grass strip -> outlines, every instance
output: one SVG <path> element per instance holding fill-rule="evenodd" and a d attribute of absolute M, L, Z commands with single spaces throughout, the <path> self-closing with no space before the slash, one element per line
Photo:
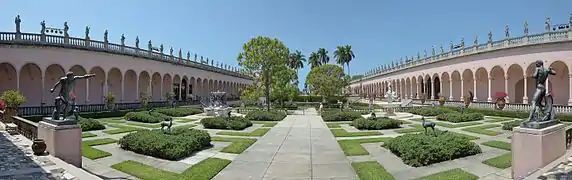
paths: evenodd
<path fill-rule="evenodd" d="M 232 138 L 226 137 L 212 136 L 211 139 L 213 141 L 227 142 L 231 142 L 232 144 L 222 149 L 220 152 L 228 153 L 239 154 L 243 152 L 249 147 L 257 141 L 257 139 L 249 138 Z"/>
<path fill-rule="evenodd" d="M 174 118 L 175 121 L 179 123 L 185 123 L 197 121 L 199 119 L 195 119 L 181 118 Z"/>
<path fill-rule="evenodd" d="M 492 123 L 501 122 L 507 121 L 514 120 L 514 118 L 500 117 L 492 116 L 488 116 L 484 118 L 486 119 L 484 122 Z"/>
<path fill-rule="evenodd" d="M 332 133 L 335 137 L 353 137 L 364 136 L 368 136 L 383 135 L 383 133 L 376 131 L 369 131 L 351 132 L 347 132 L 346 130 L 342 129 L 330 129 Z"/>
<path fill-rule="evenodd" d="M 484 124 L 481 122 L 471 122 L 453 123 L 439 122 L 435 120 L 426 120 L 426 122 L 433 122 L 438 126 L 450 128 L 457 128 L 469 126 Z M 414 119 L 414 121 L 421 122 L 423 121 L 420 119 Z"/>
<path fill-rule="evenodd" d="M 115 143 L 119 140 L 117 140 L 110 138 L 102 138 L 104 139 L 87 140 L 82 142 L 82 156 L 83 156 L 87 158 L 93 160 L 110 156 L 112 155 L 111 153 L 94 148 L 92 146 L 102 145 L 107 144 Z"/>
<path fill-rule="evenodd" d="M 269 128 L 259 128 L 251 132 L 244 132 L 226 131 L 222 131 L 217 133 L 217 135 L 221 135 L 238 136 L 242 136 L 259 137 L 263 136 L 271 129 Z"/>
<path fill-rule="evenodd" d="M 148 128 L 159 128 L 161 127 L 161 123 L 147 123 L 131 122 L 127 122 L 126 125 L 136 126 Z"/>
<path fill-rule="evenodd" d="M 358 162 L 352 163 L 352 166 L 356 172 L 359 178 L 359 179 L 366 180 L 395 180 L 395 178 L 389 173 L 385 170 L 383 166 L 376 161 L 368 161 L 364 162 Z"/>
<path fill-rule="evenodd" d="M 125 117 L 111 117 L 109 118 L 99 118 L 95 120 L 97 120 L 104 123 L 122 123 L 126 122 L 124 118 Z"/>
<path fill-rule="evenodd" d="M 108 134 L 119 134 L 124 133 L 131 132 L 139 130 L 141 130 L 144 128 L 140 128 L 128 126 L 113 124 L 108 124 L 106 125 L 114 128 L 118 128 L 116 129 L 102 131 L 105 133 Z"/>
<path fill-rule="evenodd" d="M 505 169 L 511 167 L 512 165 L 512 153 L 507 153 L 496 157 L 485 160 L 482 163 L 487 165 L 501 169 Z"/>
<path fill-rule="evenodd" d="M 481 143 L 483 145 L 496 148 L 505 150 L 510 151 L 511 151 L 511 143 L 508 143 L 503 141 L 491 140 L 492 141 L 488 141 Z"/>
<path fill-rule="evenodd" d="M 261 127 L 274 127 L 277 123 L 278 125 L 278 122 L 272 121 L 250 121 L 254 124 L 260 124 L 264 125 Z"/>
<path fill-rule="evenodd" d="M 98 136 L 92 133 L 86 132 L 84 133 L 82 133 L 82 138 L 86 138 Z"/>
<path fill-rule="evenodd" d="M 437 173 L 429 175 L 424 177 L 418 178 L 420 180 L 477 180 L 479 177 L 471 173 L 465 171 L 459 168 L 454 168 L 456 169 L 453 169 Z"/>
<path fill-rule="evenodd" d="M 366 138 L 362 139 L 342 140 L 338 140 L 339 145 L 343 151 L 346 156 L 352 156 L 369 155 L 369 153 L 361 144 L 365 143 L 369 143 L 386 142 L 392 138 L 384 137 L 382 138 Z"/>
<path fill-rule="evenodd" d="M 206 180 L 211 179 L 215 176 L 232 161 L 224 159 L 216 158 L 208 158 L 192 166 L 181 173 L 176 173 L 160 169 L 138 162 L 130 160 L 124 161 L 120 163 L 112 165 L 111 167 L 117 170 L 136 177 L 143 180 L 171 180 L 178 179 L 185 180 L 183 179 L 196 180 Z"/>
<path fill-rule="evenodd" d="M 344 124 L 351 124 L 351 122 L 332 122 L 330 123 L 326 123 L 327 127 L 330 128 L 341 128 L 341 125 Z"/>
<path fill-rule="evenodd" d="M 486 135 L 491 136 L 495 136 L 503 133 L 497 131 L 489 130 L 491 128 L 499 127 L 502 125 L 496 124 L 489 124 L 487 125 L 480 126 L 465 128 L 461 129 L 461 130 L 474 133 Z"/>
<path fill-rule="evenodd" d="M 181 128 L 188 129 L 198 126 L 195 124 L 186 124 L 184 125 L 174 126 L 171 128 Z"/>

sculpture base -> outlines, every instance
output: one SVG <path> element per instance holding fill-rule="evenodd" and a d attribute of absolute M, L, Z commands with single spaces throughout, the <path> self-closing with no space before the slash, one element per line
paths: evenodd
<path fill-rule="evenodd" d="M 559 120 L 555 119 L 552 120 L 537 122 L 536 121 L 530 122 L 525 121 L 521 123 L 520 127 L 523 128 L 540 129 L 541 129 L 556 125 L 560 123 Z"/>
<path fill-rule="evenodd" d="M 43 139 L 46 145 L 46 151 L 52 155 L 68 163 L 80 168 L 82 167 L 82 155 L 81 151 L 82 137 L 82 131 L 78 124 L 68 125 L 58 125 L 43 121 L 38 123 L 38 138 Z"/>
<path fill-rule="evenodd" d="M 512 156 L 512 175 L 513 179 L 518 179 L 521 177 L 525 177 L 534 171 L 545 166 L 565 154 L 566 150 L 566 146 L 565 141 L 566 137 L 565 129 L 565 125 L 561 124 L 555 125 L 540 129 L 525 128 L 519 127 L 513 128 L 513 134 L 511 142 Z"/>
<path fill-rule="evenodd" d="M 62 118 L 58 120 L 55 120 L 50 117 L 44 117 L 43 120 L 44 122 L 52 124 L 57 126 L 62 125 L 77 125 L 77 120 L 75 118 L 69 117 L 64 119 Z"/>

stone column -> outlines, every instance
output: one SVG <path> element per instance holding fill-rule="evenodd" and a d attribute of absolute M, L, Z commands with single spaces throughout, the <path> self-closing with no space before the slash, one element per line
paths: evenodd
<path fill-rule="evenodd" d="M 439 84 L 441 96 L 445 97 L 445 96 L 443 92 L 443 80 L 444 79 L 440 78 L 440 84 Z M 441 97 L 436 98 L 438 99 Z"/>
<path fill-rule="evenodd" d="M 449 76 L 449 94 L 450 92 L 449 100 L 453 100 L 454 99 L 453 94 L 453 85 L 452 78 L 453 77 Z"/>
<path fill-rule="evenodd" d="M 429 99 L 434 99 L 435 97 L 435 92 L 436 94 L 435 89 L 435 85 L 433 77 L 432 79 L 431 77 L 430 82 L 431 94 L 431 98 Z"/>
<path fill-rule="evenodd" d="M 474 75 L 473 80 L 474 87 L 473 90 L 474 96 L 472 101 L 474 102 L 478 101 L 477 88 L 477 79 L 476 75 Z"/>
<path fill-rule="evenodd" d="M 120 83 L 121 83 L 121 101 L 122 103 L 125 99 L 125 95 L 124 97 L 125 93 L 124 94 L 125 90 L 125 81 L 123 79 L 123 77 Z"/>
<path fill-rule="evenodd" d="M 178 99 L 179 101 L 182 100 L 182 77 L 181 80 L 178 84 L 178 88 L 179 86 L 178 91 Z"/>
<path fill-rule="evenodd" d="M 461 87 L 460 100 L 462 101 L 463 100 L 464 92 L 464 79 L 461 77 L 460 81 L 461 79 Z"/>
<path fill-rule="evenodd" d="M 524 89 L 523 102 L 524 104 L 528 104 L 527 89 L 528 80 L 527 82 L 527 76 L 526 74 L 522 75 L 524 76 L 524 84 L 523 82 Z"/>
<path fill-rule="evenodd" d="M 505 92 L 507 93 L 507 97 L 504 99 L 506 99 L 506 103 L 509 103 L 510 102 L 509 98 L 510 99 L 508 95 L 508 78 L 509 80 L 508 74 L 506 77 L 505 75 L 505 80 L 504 84 L 505 88 Z"/>
<path fill-rule="evenodd" d="M 139 79 L 140 78 L 136 77 L 136 101 L 138 101 L 140 97 L 139 86 Z"/>
<path fill-rule="evenodd" d="M 492 88 L 491 84 L 492 78 L 493 77 L 489 75 L 488 78 L 488 88 L 489 86 L 488 91 L 488 96 L 487 101 L 490 102 L 492 101 L 491 94 Z"/>
<path fill-rule="evenodd" d="M 569 106 L 572 105 L 572 74 L 569 74 L 569 97 L 568 104 Z M 572 32 L 572 28 L 571 31 L 569 32 Z"/>
<path fill-rule="evenodd" d="M 90 95 L 90 89 L 89 87 L 91 79 L 86 79 L 86 104 L 88 104 Z"/>
<path fill-rule="evenodd" d="M 421 82 L 419 81 L 417 81 L 416 86 L 416 99 L 419 99 L 420 89 Z"/>

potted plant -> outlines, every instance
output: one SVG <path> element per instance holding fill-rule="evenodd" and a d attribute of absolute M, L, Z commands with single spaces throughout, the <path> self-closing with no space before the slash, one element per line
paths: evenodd
<path fill-rule="evenodd" d="M 15 90 L 9 90 L 4 92 L 0 98 L 5 104 L 4 121 L 4 123 L 11 123 L 12 121 L 12 116 L 18 115 L 17 114 L 18 107 L 26 102 L 26 99 L 19 91 Z"/>
<path fill-rule="evenodd" d="M 105 99 L 105 105 L 108 110 L 113 110 L 115 106 L 115 97 L 113 93 L 112 92 L 108 92 L 104 99 Z"/>
<path fill-rule="evenodd" d="M 496 105 L 497 109 L 502 110 L 505 108 L 506 102 L 506 97 L 509 95 L 505 92 L 497 92 L 495 93 L 496 101 Z"/>
<path fill-rule="evenodd" d="M 174 101 L 175 93 L 173 92 L 166 92 L 165 94 L 167 101 L 168 105 L 167 103 L 167 106 L 170 106 L 174 107 Z"/>
<path fill-rule="evenodd" d="M 439 98 L 440 96 L 439 100 L 439 104 L 442 106 L 445 104 L 446 100 L 446 98 L 439 93 Z"/>
<path fill-rule="evenodd" d="M 34 155 L 40 155 L 44 154 L 45 151 L 47 147 L 44 140 L 42 139 L 34 139 L 31 147 L 34 153 Z"/>

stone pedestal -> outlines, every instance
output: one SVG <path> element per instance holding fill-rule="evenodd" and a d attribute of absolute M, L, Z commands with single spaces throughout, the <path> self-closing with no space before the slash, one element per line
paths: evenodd
<path fill-rule="evenodd" d="M 44 121 L 40 121 L 38 125 L 38 138 L 44 140 L 47 146 L 46 151 L 52 155 L 62 160 L 79 168 L 83 167 L 82 166 L 82 156 L 81 149 L 82 137 L 82 131 L 80 127 L 76 124 L 66 125 L 60 125 L 54 124 Z"/>
<path fill-rule="evenodd" d="M 536 170 L 545 166 L 565 154 L 566 148 L 566 141 L 565 125 L 561 124 L 551 126 L 541 129 L 534 129 L 517 127 L 513 128 L 512 145 L 512 175 L 513 179 L 519 179 L 519 177 L 525 177 Z"/>

